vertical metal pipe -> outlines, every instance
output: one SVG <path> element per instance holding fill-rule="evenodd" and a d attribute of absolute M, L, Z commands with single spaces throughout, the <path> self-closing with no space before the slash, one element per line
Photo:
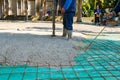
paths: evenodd
<path fill-rule="evenodd" d="M 53 14 L 53 29 L 52 36 L 55 36 L 55 22 L 56 10 L 56 0 L 54 0 L 53 3 L 54 3 Z"/>

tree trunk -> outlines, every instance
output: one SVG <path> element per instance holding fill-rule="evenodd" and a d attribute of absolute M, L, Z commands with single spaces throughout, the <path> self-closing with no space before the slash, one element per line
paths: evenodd
<path fill-rule="evenodd" d="M 40 13 L 40 8 L 41 0 L 35 0 L 35 13 L 39 15 Z"/>
<path fill-rule="evenodd" d="M 35 15 L 35 1 L 33 0 L 28 0 L 28 15 Z"/>
<path fill-rule="evenodd" d="M 46 14 L 47 10 L 47 4 L 46 0 L 44 0 L 43 10 L 44 12 L 44 16 Z"/>
<path fill-rule="evenodd" d="M 9 15 L 17 15 L 17 0 L 8 0 L 9 6 Z"/>
<path fill-rule="evenodd" d="M 17 15 L 21 15 L 21 4 L 22 4 L 21 0 L 18 0 L 17 5 Z"/>
<path fill-rule="evenodd" d="M 94 9 L 96 9 L 96 0 L 94 2 Z"/>
<path fill-rule="evenodd" d="M 77 18 L 77 22 L 81 22 L 82 20 L 82 0 L 78 0 L 78 11 Z"/>
<path fill-rule="evenodd" d="M 0 0 L 0 19 L 2 16 L 2 0 Z"/>
<path fill-rule="evenodd" d="M 24 15 L 28 15 L 28 4 L 27 0 L 23 0 L 23 9 Z"/>
<path fill-rule="evenodd" d="M 8 14 L 9 9 L 8 4 L 8 0 L 4 0 L 4 19 Z"/>

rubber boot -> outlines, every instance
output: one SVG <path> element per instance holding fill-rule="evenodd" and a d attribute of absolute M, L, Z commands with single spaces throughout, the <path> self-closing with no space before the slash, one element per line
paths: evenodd
<path fill-rule="evenodd" d="M 67 33 L 67 31 L 64 27 L 63 29 L 63 33 L 62 37 L 66 37 Z"/>
<path fill-rule="evenodd" d="M 67 30 L 68 38 L 68 40 L 72 38 L 72 30 Z"/>

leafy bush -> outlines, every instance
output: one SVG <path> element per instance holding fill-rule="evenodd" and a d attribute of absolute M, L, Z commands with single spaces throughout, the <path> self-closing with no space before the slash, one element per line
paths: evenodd
<path fill-rule="evenodd" d="M 96 5 L 99 5 L 102 10 L 103 14 L 104 13 L 106 8 L 110 10 L 111 12 L 112 10 L 115 6 L 117 4 L 118 0 L 83 0 L 82 7 L 82 15 L 85 17 L 90 17 L 94 16 L 94 10 Z"/>

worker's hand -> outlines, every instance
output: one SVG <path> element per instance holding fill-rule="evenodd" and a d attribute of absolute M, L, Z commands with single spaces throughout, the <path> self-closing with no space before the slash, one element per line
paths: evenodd
<path fill-rule="evenodd" d="M 65 9 L 63 7 L 61 10 L 62 15 L 63 14 L 65 13 Z"/>

